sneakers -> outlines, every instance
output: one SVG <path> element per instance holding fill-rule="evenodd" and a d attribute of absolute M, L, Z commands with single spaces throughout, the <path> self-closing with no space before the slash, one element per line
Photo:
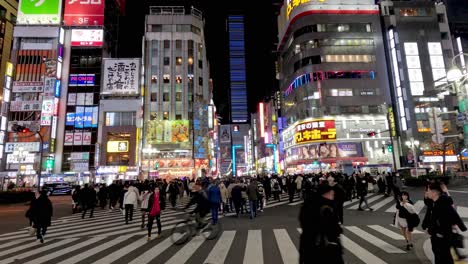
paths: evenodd
<path fill-rule="evenodd" d="M 157 239 L 161 237 L 160 233 L 159 235 L 158 233 L 156 236 Z"/>
<path fill-rule="evenodd" d="M 147 241 L 151 241 L 151 236 L 148 236 L 147 239 Z"/>
<path fill-rule="evenodd" d="M 368 210 L 372 212 L 373 211 L 375 210 L 372 208 L 367 208 L 370 209 Z"/>

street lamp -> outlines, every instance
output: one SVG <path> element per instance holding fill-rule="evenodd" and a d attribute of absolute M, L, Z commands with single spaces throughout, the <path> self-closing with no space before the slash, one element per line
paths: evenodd
<path fill-rule="evenodd" d="M 406 141 L 405 144 L 409 147 L 410 147 L 413 153 L 414 157 L 413 156 L 415 168 L 418 168 L 418 160 L 417 149 L 415 148 L 419 147 L 420 143 L 418 140 L 411 139 L 410 141 Z"/>

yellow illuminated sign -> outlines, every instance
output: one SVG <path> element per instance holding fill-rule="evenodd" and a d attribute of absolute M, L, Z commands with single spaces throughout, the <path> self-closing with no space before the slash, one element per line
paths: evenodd
<path fill-rule="evenodd" d="M 128 152 L 129 148 L 129 141 L 108 141 L 107 144 L 107 152 L 110 153 L 115 153 Z"/>
<path fill-rule="evenodd" d="M 289 18 L 289 16 L 293 9 L 303 4 L 308 3 L 311 1 L 309 0 L 288 0 L 288 2 L 286 10 L 286 16 L 288 20 Z M 326 0 L 319 0 L 319 2 L 323 2 Z"/>
<path fill-rule="evenodd" d="M 13 64 L 11 62 L 7 62 L 6 69 L 6 73 L 4 73 L 8 76 L 12 77 L 13 75 Z"/>
<path fill-rule="evenodd" d="M 305 122 L 299 123 L 295 128 L 294 140 L 296 144 L 301 144 L 317 142 L 332 141 L 336 141 L 337 137 L 337 132 L 335 126 L 335 120 L 313 120 L 315 121 Z"/>

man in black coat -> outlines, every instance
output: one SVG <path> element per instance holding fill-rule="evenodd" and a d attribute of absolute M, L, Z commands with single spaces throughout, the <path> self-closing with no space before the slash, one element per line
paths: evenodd
<path fill-rule="evenodd" d="M 335 211 L 338 216 L 339 219 L 341 224 L 345 223 L 344 222 L 343 215 L 343 208 L 345 200 L 346 195 L 344 190 L 342 186 L 338 183 L 337 182 L 335 178 L 330 176 L 327 180 L 329 184 L 334 192 Z"/>
<path fill-rule="evenodd" d="M 31 202 L 31 205 L 28 213 L 27 214 L 30 218 L 32 220 L 33 224 L 36 229 L 36 235 L 38 240 L 42 243 L 44 243 L 44 237 L 46 233 L 47 229 L 51 224 L 51 218 L 53 214 L 53 209 L 52 204 L 47 195 L 47 190 L 42 190 L 39 197 Z"/>
<path fill-rule="evenodd" d="M 429 204 L 422 226 L 423 230 L 427 230 L 431 237 L 432 250 L 434 254 L 435 264 L 453 264 L 454 262 L 450 249 L 452 247 L 453 231 L 453 226 L 458 226 L 462 232 L 467 230 L 465 225 L 452 205 L 452 201 L 444 194 L 439 183 L 433 183 L 429 185 L 427 195 L 430 200 L 432 200 L 432 204 Z"/>
<path fill-rule="evenodd" d="M 87 210 L 90 210 L 90 218 L 94 217 L 93 216 L 95 206 L 96 202 L 96 192 L 93 187 L 94 186 L 88 186 L 88 184 L 85 184 L 83 189 L 81 193 L 81 199 L 83 207 L 82 218 L 84 220 Z"/>

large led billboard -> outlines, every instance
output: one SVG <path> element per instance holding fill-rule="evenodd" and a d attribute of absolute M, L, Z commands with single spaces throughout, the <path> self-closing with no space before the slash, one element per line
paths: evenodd
<path fill-rule="evenodd" d="M 105 5 L 104 0 L 66 0 L 65 3 L 64 22 L 63 20 L 65 26 L 100 26 L 104 25 L 104 11 Z"/>
<path fill-rule="evenodd" d="M 76 47 L 100 47 L 103 45 L 103 41 L 104 37 L 103 29 L 72 29 L 71 44 L 71 46 Z"/>
<path fill-rule="evenodd" d="M 17 22 L 18 25 L 60 25 L 61 9 L 62 0 L 20 0 L 19 3 Z"/>

